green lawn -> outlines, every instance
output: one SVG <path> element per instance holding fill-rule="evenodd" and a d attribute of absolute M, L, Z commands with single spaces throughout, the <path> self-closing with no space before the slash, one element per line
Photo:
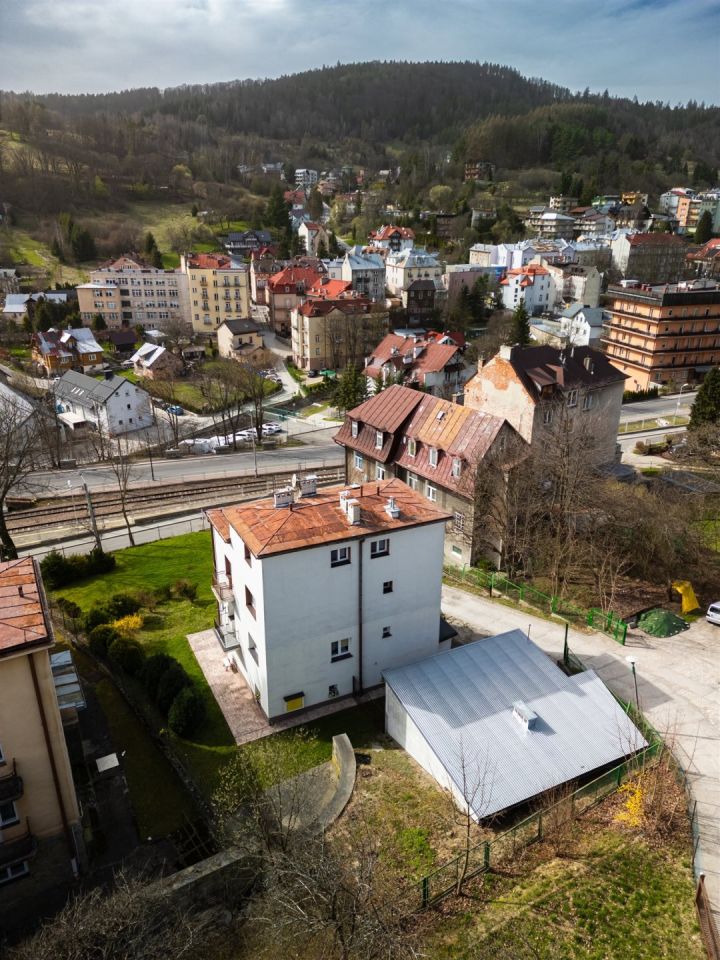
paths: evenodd
<path fill-rule="evenodd" d="M 492 960 L 512 957 L 545 960 L 700 960 L 705 956 L 698 929 L 693 899 L 694 887 L 688 849 L 671 841 L 662 846 L 586 819 L 582 824 L 582 837 L 569 857 L 548 857 L 540 847 L 534 861 L 515 864 L 507 871 L 486 876 L 482 884 L 477 884 L 471 901 L 445 901 L 446 911 L 434 922 L 432 933 L 424 945 L 430 960 Z"/>
<path fill-rule="evenodd" d="M 118 375 L 126 379 L 130 382 L 136 384 L 140 382 L 144 378 L 140 378 L 133 370 L 126 369 L 122 369 L 116 372 Z"/>
<path fill-rule="evenodd" d="M 187 762 L 199 787 L 208 795 L 213 791 L 219 766 L 226 761 L 234 748 L 234 742 L 223 716 L 186 639 L 186 635 L 212 627 L 215 614 L 215 601 L 211 592 L 212 560 L 209 532 L 200 532 L 181 536 L 116 552 L 117 565 L 114 572 L 87 580 L 74 587 L 61 589 L 57 593 L 75 602 L 84 610 L 118 592 L 150 591 L 173 584 L 177 579 L 187 579 L 199 586 L 196 600 L 171 600 L 162 603 L 152 612 L 144 611 L 146 624 L 137 635 L 148 655 L 158 652 L 167 652 L 181 663 L 205 697 L 207 714 L 205 722 L 191 741 L 173 737 L 174 748 Z M 130 684 L 138 696 L 143 696 L 140 687 Z M 154 717 L 158 726 L 162 726 L 162 718 Z"/>

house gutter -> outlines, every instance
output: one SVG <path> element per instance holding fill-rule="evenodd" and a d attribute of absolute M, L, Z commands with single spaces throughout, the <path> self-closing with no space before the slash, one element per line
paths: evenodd
<path fill-rule="evenodd" d="M 363 537 L 358 540 L 359 550 L 358 575 L 358 678 L 359 694 L 363 694 L 363 546 L 366 539 Z"/>

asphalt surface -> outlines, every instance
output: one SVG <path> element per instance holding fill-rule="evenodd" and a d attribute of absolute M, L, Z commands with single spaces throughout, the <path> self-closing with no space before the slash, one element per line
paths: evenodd
<path fill-rule="evenodd" d="M 637 421 L 646 418 L 668 417 L 676 415 L 689 415 L 696 393 L 687 391 L 680 395 L 661 397 L 645 401 L 622 405 L 620 422 Z"/>

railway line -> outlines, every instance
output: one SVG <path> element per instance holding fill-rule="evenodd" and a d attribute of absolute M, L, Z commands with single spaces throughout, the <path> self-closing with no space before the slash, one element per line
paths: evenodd
<path fill-rule="evenodd" d="M 188 510 L 205 508 L 233 499 L 252 499 L 266 495 L 289 482 L 289 470 L 258 476 L 241 476 L 170 483 L 150 489 L 146 487 L 128 489 L 125 499 L 125 508 L 128 515 L 135 522 L 168 514 L 168 508 L 185 506 Z M 89 521 L 87 504 L 83 492 L 38 500 L 32 507 L 12 510 L 6 514 L 6 524 L 11 534 L 29 533 L 39 528 L 50 529 Z M 122 514 L 122 500 L 118 492 L 110 491 L 92 492 L 92 506 L 98 526 L 102 528 L 108 520 Z M 344 475 L 342 466 L 332 467 L 320 467 L 314 470 L 320 485 L 343 481 Z"/>

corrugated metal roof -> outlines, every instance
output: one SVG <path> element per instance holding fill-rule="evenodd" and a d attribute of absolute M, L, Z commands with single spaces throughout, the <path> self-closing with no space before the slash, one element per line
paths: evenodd
<path fill-rule="evenodd" d="M 593 670 L 568 678 L 522 631 L 516 630 L 479 641 L 385 673 L 386 681 L 452 780 L 462 790 L 464 757 L 470 783 L 484 773 L 484 785 L 473 812 L 481 819 L 623 758 L 647 743 Z M 520 700 L 538 716 L 534 729 L 528 731 L 513 715 L 513 704 Z"/>

